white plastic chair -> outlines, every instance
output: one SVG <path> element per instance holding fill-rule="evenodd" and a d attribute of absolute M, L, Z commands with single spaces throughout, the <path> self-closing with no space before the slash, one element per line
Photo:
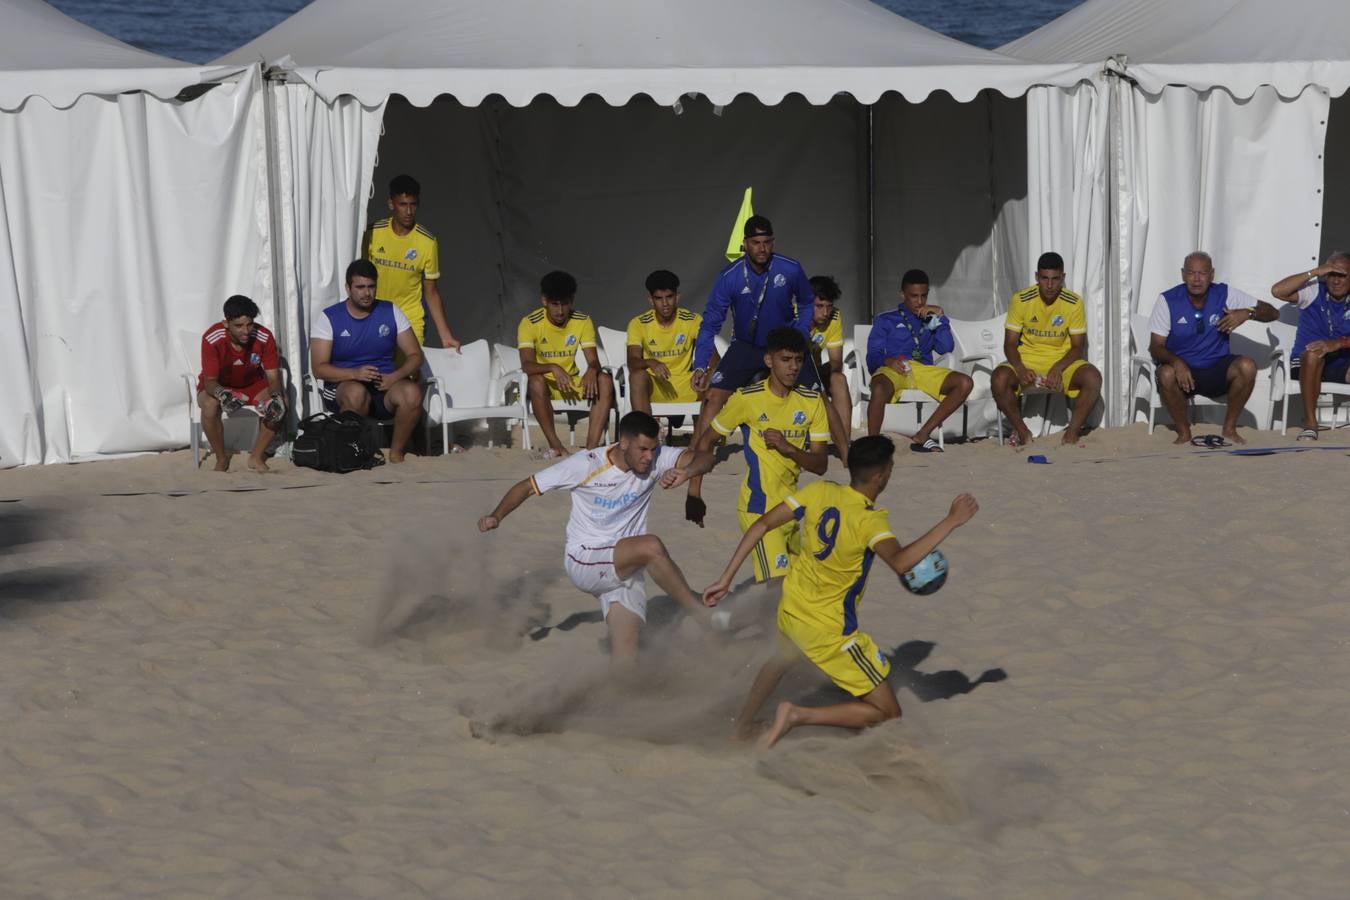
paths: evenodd
<path fill-rule="evenodd" d="M 1268 406 L 1268 421 L 1272 430 L 1275 419 L 1275 408 L 1277 401 L 1280 407 L 1281 435 L 1287 434 L 1288 424 L 1288 398 L 1294 396 L 1301 396 L 1301 385 L 1292 373 L 1294 361 L 1292 353 L 1297 331 L 1297 325 L 1277 321 L 1266 324 L 1272 349 L 1272 363 L 1269 374 L 1270 384 L 1270 396 Z M 1318 411 L 1328 408 L 1332 410 L 1331 426 L 1336 427 L 1339 410 L 1347 410 L 1347 424 L 1350 424 L 1350 404 L 1341 402 L 1338 398 L 1350 398 L 1350 385 L 1325 382 L 1321 383 L 1315 407 Z M 1320 415 L 1317 423 L 1303 423 L 1306 428 L 1317 428 L 1320 423 Z"/>
<path fill-rule="evenodd" d="M 524 428 L 525 436 L 523 443 L 526 449 L 530 449 L 529 422 L 534 420 L 538 424 L 528 398 L 528 377 L 519 367 L 519 350 L 508 345 L 498 344 L 494 346 L 504 369 L 507 349 L 514 353 L 517 363 L 517 369 L 509 373 L 516 383 L 528 417 Z M 591 404 L 586 400 L 568 401 L 554 398 L 552 405 L 555 416 L 561 415 L 565 416 L 569 429 L 569 446 L 576 446 L 576 424 L 582 418 L 588 418 L 591 414 Z M 584 373 L 589 366 L 583 350 L 579 347 L 576 354 L 576 364 L 579 373 Z M 603 370 L 613 375 L 612 369 L 605 365 L 606 360 L 602 350 L 597 345 L 597 352 Z M 611 423 L 607 420 L 601 440 L 607 440 Z M 617 398 L 614 405 L 616 414 L 618 406 Z"/>
<path fill-rule="evenodd" d="M 882 430 L 911 434 L 923 425 L 925 420 L 924 409 L 925 404 L 937 405 L 937 401 L 918 389 L 908 389 L 902 391 L 897 399 L 887 404 L 883 419 Z M 860 404 L 864 409 L 870 400 L 870 383 L 872 376 L 866 361 L 866 349 L 872 328 L 871 324 L 855 324 L 853 342 L 855 348 L 863 348 L 854 352 L 859 375 L 858 386 Z M 903 412 L 901 407 L 907 404 L 914 404 L 915 420 L 914 430 L 908 430 L 898 421 Z M 939 446 L 944 446 L 944 428 L 937 428 L 937 438 Z M 934 364 L 940 364 L 940 360 L 949 360 L 948 355 L 934 360 Z"/>
<path fill-rule="evenodd" d="M 1156 382 L 1156 364 L 1149 351 L 1152 334 L 1149 315 L 1135 314 L 1131 318 L 1131 333 L 1134 350 L 1131 356 L 1132 376 L 1137 382 L 1141 376 L 1147 380 L 1146 393 L 1135 399 L 1144 399 L 1147 406 L 1148 434 L 1154 434 L 1157 411 L 1165 409 Z M 1264 364 L 1258 357 L 1252 357 L 1259 367 L 1268 366 L 1272 392 L 1269 412 L 1273 415 L 1276 370 L 1288 355 L 1284 348 L 1276 345 L 1275 327 L 1283 323 L 1263 323 L 1245 322 L 1233 332 L 1233 339 L 1239 346 L 1233 347 L 1233 352 L 1242 355 L 1260 351 L 1261 341 L 1254 340 L 1259 328 L 1267 329 L 1268 362 Z M 1227 408 L 1227 394 L 1212 398 L 1197 394 L 1188 399 L 1188 414 L 1192 425 L 1196 422 L 1196 409 L 1203 407 Z M 1267 426 L 1273 426 L 1273 419 L 1267 418 Z M 1240 346 L 1245 343 L 1258 345 L 1254 347 Z M 1288 342 L 1292 347 L 1292 334 Z M 1287 381 L 1287 365 L 1284 376 Z"/>
<path fill-rule="evenodd" d="M 1006 329 L 1006 315 L 980 320 L 949 320 L 955 343 L 955 355 L 962 370 L 972 377 L 974 387 L 966 403 L 977 400 L 993 400 L 991 381 L 993 372 L 1006 358 L 1003 347 Z M 1039 387 L 1023 387 L 1022 399 L 1043 395 L 1045 401 L 1041 416 L 1040 438 L 1049 432 L 1051 400 L 1055 397 L 1064 395 Z M 995 408 L 994 417 L 1000 446 L 1004 441 L 1003 415 Z"/>
<path fill-rule="evenodd" d="M 602 365 L 606 366 L 611 372 L 615 385 L 615 397 L 616 411 L 620 418 L 631 409 L 631 396 L 628 388 L 627 349 L 627 335 L 625 331 L 597 325 L 597 333 Z"/>
<path fill-rule="evenodd" d="M 508 421 L 508 428 L 517 421 L 524 425 L 526 414 L 523 397 L 513 404 L 507 401 L 505 385 L 493 377 L 490 346 L 485 339 L 462 345 L 459 351 L 441 348 L 423 348 L 425 363 L 424 423 L 427 430 L 438 423 L 441 427 L 443 455 L 452 447 L 450 425 L 455 422 L 484 419 L 503 419 Z M 492 446 L 491 432 L 487 446 Z"/>
<path fill-rule="evenodd" d="M 184 369 L 181 375 L 187 388 L 189 440 L 195 466 L 200 467 L 202 460 L 202 446 L 204 434 L 200 419 L 201 411 L 197 403 L 197 378 L 200 372 L 202 334 L 181 329 L 179 333 L 179 347 Z M 250 450 L 257 438 L 261 415 L 251 406 L 245 406 L 232 413 L 223 413 L 225 446 L 227 451 Z M 239 427 L 230 427 L 231 419 L 241 423 Z"/>
<path fill-rule="evenodd" d="M 532 449 L 529 426 L 528 409 L 527 378 L 520 367 L 519 352 L 515 345 L 496 343 L 491 345 L 490 368 L 490 382 L 489 391 L 491 396 L 497 396 L 499 392 L 508 403 L 512 403 L 510 391 L 514 389 L 516 393 L 515 400 L 528 415 L 522 419 L 522 447 L 526 450 Z"/>

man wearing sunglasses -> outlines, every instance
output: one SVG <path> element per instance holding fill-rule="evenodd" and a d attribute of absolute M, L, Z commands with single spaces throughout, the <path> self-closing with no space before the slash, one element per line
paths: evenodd
<path fill-rule="evenodd" d="M 1272 286 L 1271 293 L 1277 300 L 1297 302 L 1300 310 L 1296 336 L 1291 357 L 1293 364 L 1292 375 L 1299 381 L 1305 426 L 1298 436 L 1299 441 L 1314 441 L 1318 439 L 1316 407 L 1321 385 L 1328 382 L 1341 384 L 1350 381 L 1350 292 L 1350 253 L 1338 251 L 1331 254 L 1324 265 L 1285 277 Z"/>
<path fill-rule="evenodd" d="M 1252 359 L 1230 352 L 1230 332 L 1251 319 L 1268 323 L 1278 316 L 1273 306 L 1227 284 L 1214 282 L 1214 269 L 1210 255 L 1196 250 L 1185 257 L 1182 269 L 1182 283 L 1162 293 L 1156 302 L 1150 320 L 1151 339 L 1149 351 L 1157 363 L 1158 389 L 1177 430 L 1176 444 L 1193 443 L 1187 407 L 1188 399 L 1198 393 L 1212 399 L 1227 395 L 1227 405 L 1220 439 L 1215 442 L 1212 435 L 1204 439 L 1205 446 L 1223 446 L 1246 443 L 1236 431 L 1236 423 L 1255 385 L 1256 365 Z"/>

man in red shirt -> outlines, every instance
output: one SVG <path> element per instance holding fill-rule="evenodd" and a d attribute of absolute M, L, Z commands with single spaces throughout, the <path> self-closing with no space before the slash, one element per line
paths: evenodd
<path fill-rule="evenodd" d="M 245 405 L 253 405 L 260 414 L 259 434 L 248 460 L 249 467 L 259 472 L 269 471 L 263 455 L 285 416 L 285 400 L 280 378 L 278 352 L 275 338 L 269 330 L 255 322 L 259 309 L 248 297 L 234 295 L 224 303 L 224 319 L 205 330 L 201 345 L 202 368 L 198 380 L 198 400 L 202 413 L 202 427 L 216 460 L 215 472 L 228 471 L 231 456 L 225 451 L 222 413 L 231 413 Z"/>

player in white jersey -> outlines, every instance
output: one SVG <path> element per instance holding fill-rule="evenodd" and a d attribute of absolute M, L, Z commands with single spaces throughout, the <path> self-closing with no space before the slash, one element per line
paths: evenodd
<path fill-rule="evenodd" d="M 674 488 L 712 469 L 714 454 L 660 445 L 658 420 L 645 413 L 633 410 L 619 422 L 618 443 L 574 454 L 510 488 L 492 512 L 478 521 L 480 532 L 490 531 L 530 496 L 560 489 L 571 491 L 572 508 L 567 528 L 564 567 L 576 587 L 599 598 L 609 632 L 611 653 L 615 659 L 631 659 L 637 652 L 639 631 L 646 618 L 647 599 L 644 573 L 649 571 L 656 583 L 698 621 L 707 625 L 712 615 L 691 588 L 659 537 L 647 533 L 647 512 L 654 487 Z"/>

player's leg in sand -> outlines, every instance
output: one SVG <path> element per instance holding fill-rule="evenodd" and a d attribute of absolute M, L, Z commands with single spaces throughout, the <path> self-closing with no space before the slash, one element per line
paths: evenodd
<path fill-rule="evenodd" d="M 618 603 L 610 603 L 605 618 L 609 638 L 611 658 L 615 661 L 632 661 L 636 659 L 639 643 L 639 634 L 643 621 L 638 615 Z"/>
<path fill-rule="evenodd" d="M 711 614 L 691 588 L 681 571 L 669 554 L 663 542 L 655 535 L 647 534 L 621 539 L 615 546 L 613 558 L 614 569 L 619 578 L 627 579 L 643 569 L 650 575 L 659 587 L 675 600 L 684 611 L 703 624 L 707 624 Z"/>
<path fill-rule="evenodd" d="M 762 665 L 753 682 L 745 703 L 736 717 L 732 739 L 745 741 L 754 738 L 758 730 L 755 725 L 755 717 L 768 698 L 777 687 L 783 677 L 801 658 L 795 648 L 781 641 L 774 655 Z"/>
<path fill-rule="evenodd" d="M 785 701 L 779 704 L 773 723 L 760 739 L 760 748 L 769 749 L 793 728 L 804 725 L 819 725 L 858 729 L 870 727 L 901 717 L 901 710 L 894 692 L 888 683 L 884 681 L 865 695 L 854 701 L 823 707 L 804 707 Z"/>

